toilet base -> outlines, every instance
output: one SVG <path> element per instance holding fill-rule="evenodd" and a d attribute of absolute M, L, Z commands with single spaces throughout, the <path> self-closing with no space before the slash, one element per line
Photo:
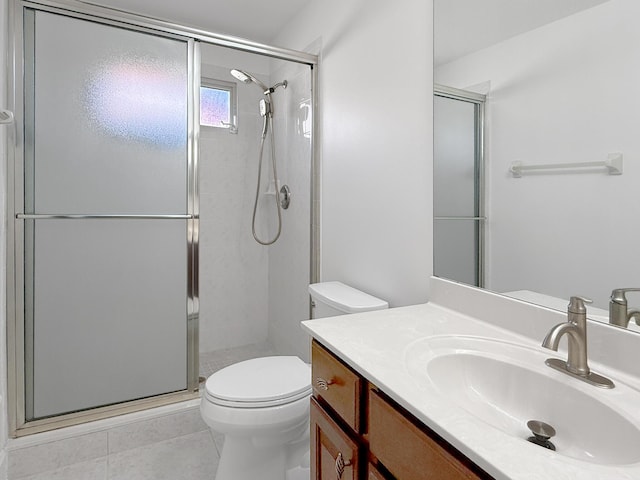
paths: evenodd
<path fill-rule="evenodd" d="M 309 480 L 310 476 L 309 461 L 309 439 L 308 430 L 296 442 L 286 445 L 263 445 L 257 446 L 251 438 L 243 437 L 237 437 L 226 435 L 225 437 L 215 480 Z"/>
<path fill-rule="evenodd" d="M 226 436 L 215 480 L 253 480 L 257 479 L 272 480 L 282 480 L 285 469 L 285 451 L 281 448 L 264 448 L 256 449 L 249 438 L 230 438 Z"/>

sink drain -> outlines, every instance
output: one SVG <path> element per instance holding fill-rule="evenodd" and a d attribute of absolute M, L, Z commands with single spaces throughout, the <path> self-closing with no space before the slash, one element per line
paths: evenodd
<path fill-rule="evenodd" d="M 534 435 L 526 439 L 530 442 L 548 449 L 555 451 L 556 449 L 555 445 L 549 441 L 550 438 L 556 435 L 555 429 L 550 425 L 544 422 L 536 420 L 531 420 L 526 423 L 528 427 Z"/>

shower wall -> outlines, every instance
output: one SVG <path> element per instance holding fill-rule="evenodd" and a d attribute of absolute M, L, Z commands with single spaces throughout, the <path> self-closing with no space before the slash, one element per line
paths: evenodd
<path fill-rule="evenodd" d="M 307 336 L 301 328 L 300 321 L 309 318 L 309 297 L 307 289 L 310 278 L 311 218 L 311 143 L 312 123 L 311 80 L 310 67 L 289 62 L 273 61 L 272 65 L 271 84 L 287 79 L 289 84 L 274 113 L 276 140 L 276 154 L 278 158 L 278 172 L 281 184 L 287 184 L 291 190 L 292 199 L 290 207 L 283 211 L 283 229 L 280 239 L 271 247 L 269 255 L 269 337 L 278 353 L 296 355 L 304 359 L 309 357 L 309 344 Z M 270 215 L 271 224 L 275 223 L 275 217 Z"/>
<path fill-rule="evenodd" d="M 238 134 L 232 134 L 226 129 L 201 126 L 199 163 L 200 197 L 200 351 L 204 352 L 261 342 L 267 340 L 268 278 L 268 251 L 255 242 L 251 234 L 251 219 L 259 143 L 262 124 L 257 105 L 262 95 L 256 86 L 238 84 Z M 229 72 L 231 68 L 242 68 L 256 74 L 261 81 L 267 82 L 268 60 L 214 46 L 203 45 L 201 76 L 231 82 L 235 81 Z"/>
<path fill-rule="evenodd" d="M 237 83 L 238 107 L 237 134 L 213 127 L 201 127 L 199 165 L 200 197 L 200 351 L 204 354 L 213 351 L 269 341 L 278 353 L 298 354 L 307 357 L 308 341 L 300 327 L 300 321 L 309 317 L 309 299 L 306 288 L 309 282 L 310 248 L 310 131 L 302 133 L 310 121 L 301 122 L 300 115 L 310 103 L 310 67 L 286 62 L 274 62 L 265 57 L 207 45 L 202 46 L 202 77 Z M 288 184 L 293 196 L 290 209 L 282 211 L 282 234 L 273 246 L 261 246 L 252 237 L 251 224 L 257 177 L 258 159 L 263 120 L 259 114 L 258 103 L 263 96 L 257 85 L 238 82 L 228 73 L 233 67 L 249 72 L 268 86 L 287 78 L 289 85 L 286 90 L 279 88 L 273 95 L 277 167 L 281 185 Z M 272 239 L 278 227 L 273 195 L 264 195 L 268 187 L 273 191 L 269 141 L 265 146 L 261 189 L 256 229 L 261 239 Z"/>

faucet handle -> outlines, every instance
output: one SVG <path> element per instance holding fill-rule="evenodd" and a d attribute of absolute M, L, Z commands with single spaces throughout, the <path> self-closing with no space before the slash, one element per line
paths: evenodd
<path fill-rule="evenodd" d="M 611 294 L 610 301 L 622 305 L 626 305 L 627 302 L 625 294 L 628 292 L 640 292 L 640 288 L 620 288 L 618 289 L 614 289 Z"/>
<path fill-rule="evenodd" d="M 568 311 L 572 313 L 577 313 L 579 314 L 586 313 L 586 308 L 585 304 L 590 304 L 594 302 L 587 297 L 577 296 L 571 296 L 570 301 L 568 305 Z"/>

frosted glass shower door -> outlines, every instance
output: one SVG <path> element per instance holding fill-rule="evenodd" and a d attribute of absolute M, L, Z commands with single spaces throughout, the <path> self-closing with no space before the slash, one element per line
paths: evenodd
<path fill-rule="evenodd" d="M 25 115 L 24 210 L 25 268 L 25 416 L 27 421 L 187 389 L 187 343 L 189 257 L 188 250 L 189 221 L 188 100 L 189 85 L 188 64 L 190 44 L 184 41 L 40 11 L 27 11 L 25 25 Z"/>
<path fill-rule="evenodd" d="M 435 95 L 434 101 L 434 275 L 476 286 L 482 286 L 481 228 L 480 175 L 481 156 L 480 149 L 479 107 L 477 103 Z"/>

